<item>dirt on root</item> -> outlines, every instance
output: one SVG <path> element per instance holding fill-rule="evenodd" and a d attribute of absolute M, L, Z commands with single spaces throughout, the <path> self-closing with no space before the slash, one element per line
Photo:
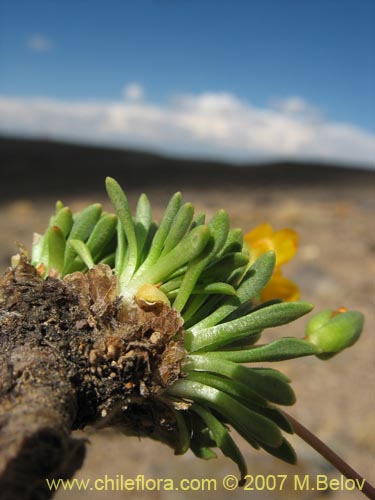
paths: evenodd
<path fill-rule="evenodd" d="M 17 392 L 22 379 L 31 386 L 39 383 L 35 377 L 31 379 L 30 370 L 22 370 L 22 356 L 28 359 L 30 351 L 51 347 L 49 357 L 56 358 L 56 364 L 62 371 L 56 383 L 69 385 L 72 392 L 72 401 L 76 401 L 76 409 L 72 429 L 80 429 L 91 423 L 103 427 L 112 423 L 115 419 L 127 427 L 132 434 L 152 434 L 155 415 L 151 415 L 144 433 L 137 414 L 138 410 L 142 412 L 144 423 L 146 413 L 142 406 L 147 397 L 156 398 L 165 388 L 179 378 L 181 373 L 181 363 L 184 357 L 182 319 L 178 312 L 160 301 L 152 304 L 139 300 L 123 311 L 116 293 L 116 279 L 108 266 L 101 264 L 94 267 L 85 274 L 78 272 L 69 275 L 63 280 L 51 276 L 44 280 L 22 255 L 20 264 L 5 273 L 0 281 L 0 322 L 2 357 L 6 363 L 12 365 L 12 352 L 17 349 L 21 372 L 13 374 L 14 381 L 9 384 L 17 384 Z M 48 379 L 49 373 L 43 374 L 38 367 L 38 380 Z M 51 392 L 58 392 L 59 387 L 50 386 Z M 53 369 L 53 358 L 47 369 Z M 166 410 L 162 410 L 163 417 Z"/>

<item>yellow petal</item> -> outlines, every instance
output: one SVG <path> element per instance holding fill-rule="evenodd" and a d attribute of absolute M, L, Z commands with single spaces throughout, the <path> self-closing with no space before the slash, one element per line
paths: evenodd
<path fill-rule="evenodd" d="M 248 247 L 250 252 L 250 261 L 253 262 L 259 257 L 266 252 L 270 250 L 274 250 L 273 234 L 274 234 L 273 230 L 270 224 L 265 224 L 257 225 L 255 228 L 244 235 L 244 240 Z"/>
<path fill-rule="evenodd" d="M 293 258 L 297 250 L 298 244 L 298 235 L 292 228 L 285 228 L 275 232 L 270 224 L 262 224 L 245 234 L 244 239 L 245 243 L 248 245 L 250 253 L 250 259 L 251 263 L 255 261 L 261 255 L 270 250 L 274 250 L 276 254 L 276 267 L 284 264 L 292 258 Z"/>
<path fill-rule="evenodd" d="M 250 231 L 246 233 L 244 237 L 245 241 L 249 244 L 253 244 L 262 239 L 263 238 L 271 238 L 274 232 L 271 225 L 267 223 L 265 223 L 257 226 Z"/>
<path fill-rule="evenodd" d="M 298 287 L 295 283 L 288 279 L 284 277 L 279 270 L 274 273 L 269 282 L 266 286 L 261 293 L 261 297 L 262 301 L 266 301 L 274 299 L 282 299 L 286 301 L 293 301 L 298 300 L 300 296 L 300 292 Z"/>
<path fill-rule="evenodd" d="M 276 266 L 283 265 L 294 257 L 296 253 L 298 245 L 298 235 L 293 229 L 285 228 L 275 232 L 273 238 L 274 245 L 274 249 L 276 253 Z"/>

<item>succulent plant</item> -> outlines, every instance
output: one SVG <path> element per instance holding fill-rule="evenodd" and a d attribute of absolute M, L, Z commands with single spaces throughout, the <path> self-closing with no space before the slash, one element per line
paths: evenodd
<path fill-rule="evenodd" d="M 242 478 L 247 474 L 246 463 L 230 432 L 231 427 L 237 430 L 253 448 L 263 450 L 289 463 L 296 463 L 296 454 L 284 434 L 293 433 L 293 424 L 278 405 L 294 405 L 295 397 L 288 378 L 278 370 L 262 367 L 259 363 L 277 361 L 312 355 L 325 359 L 354 343 L 362 330 L 363 318 L 360 312 L 324 311 L 310 320 L 305 338 L 284 337 L 270 342 L 261 341 L 263 330 L 291 322 L 310 312 L 314 306 L 305 302 L 284 302 L 277 297 L 266 302 L 261 302 L 261 293 L 273 274 L 276 260 L 274 251 L 266 252 L 253 262 L 241 230 L 230 228 L 228 214 L 220 209 L 207 224 L 203 213 L 195 214 L 191 203 L 183 203 L 180 192 L 173 195 L 159 225 L 153 221 L 150 202 L 144 193 L 139 198 L 135 214 L 131 213 L 127 199 L 119 184 L 113 178 L 107 178 L 106 186 L 116 214 L 104 212 L 100 204 L 94 204 L 75 214 L 59 201 L 45 234 L 34 236 L 31 261 L 41 276 L 63 278 L 77 272 L 84 273 L 100 264 L 108 266 L 116 281 L 117 313 L 125 320 L 136 303 L 146 306 L 160 305 L 165 310 L 172 310 L 178 319 L 175 329 L 164 344 L 161 356 L 165 376 L 168 359 L 173 367 L 173 377 L 162 376 L 157 390 L 153 392 L 136 388 L 137 395 L 166 407 L 172 416 L 169 429 L 155 437 L 173 447 L 178 455 L 190 449 L 197 457 L 208 459 L 216 456 L 214 449 L 218 448 L 237 464 Z M 132 434 L 128 426 L 124 431 Z"/>

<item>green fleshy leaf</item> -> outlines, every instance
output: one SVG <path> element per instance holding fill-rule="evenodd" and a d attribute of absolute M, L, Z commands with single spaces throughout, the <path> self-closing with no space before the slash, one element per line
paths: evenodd
<path fill-rule="evenodd" d="M 166 279 L 166 281 L 178 278 L 182 278 L 187 269 L 187 264 L 185 264 L 169 275 Z"/>
<path fill-rule="evenodd" d="M 196 456 L 201 459 L 208 460 L 217 458 L 217 454 L 212 450 L 208 447 L 202 446 L 199 443 L 199 441 L 197 441 L 193 438 L 192 437 L 191 445 L 191 449 L 195 456 Z"/>
<path fill-rule="evenodd" d="M 269 406 L 266 400 L 261 398 L 246 385 L 236 380 L 227 379 L 211 373 L 199 372 L 189 372 L 189 380 L 194 380 L 215 388 L 227 393 L 248 408 L 259 413 L 273 422 L 279 427 L 290 434 L 294 433 L 293 427 L 283 412 L 272 406 Z M 259 402 L 257 398 L 260 398 L 260 404 Z"/>
<path fill-rule="evenodd" d="M 84 263 L 88 269 L 91 269 L 95 264 L 91 254 L 90 251 L 87 246 L 83 241 L 79 240 L 71 239 L 73 240 L 68 240 L 68 242 L 79 256 Z"/>
<path fill-rule="evenodd" d="M 100 204 L 92 204 L 85 208 L 83 211 L 76 215 L 72 228 L 69 234 L 69 239 L 74 239 L 86 242 L 99 219 L 101 215 L 102 207 Z M 73 263 L 76 252 L 70 245 L 67 245 L 65 250 L 63 275 L 70 273 L 70 267 Z"/>
<path fill-rule="evenodd" d="M 45 265 L 47 271 L 49 264 L 49 245 L 47 236 L 48 230 L 48 228 L 42 239 L 41 243 L 40 258 L 40 262 L 38 262 Z M 66 253 L 66 249 L 65 248 L 64 260 Z"/>
<path fill-rule="evenodd" d="M 228 344 L 220 350 L 223 351 L 228 351 L 240 349 L 248 349 L 258 342 L 262 335 L 262 331 L 259 331 L 247 338 L 241 339 Z M 221 352 L 219 351 L 211 351 L 214 352 Z"/>
<path fill-rule="evenodd" d="M 215 255 L 221 249 L 225 242 L 229 229 L 229 222 L 227 213 L 222 210 L 217 212 L 208 225 L 210 232 L 211 240 L 207 245 L 204 252 L 189 262 L 188 267 L 184 275 L 182 283 L 176 298 L 172 306 L 179 311 L 182 311 L 194 288 L 201 274 L 209 263 L 213 255 Z M 201 228 L 205 226 L 197 226 Z"/>
<path fill-rule="evenodd" d="M 191 224 L 190 230 L 200 225 L 204 225 L 205 223 L 205 213 L 197 213 L 195 217 Z"/>
<path fill-rule="evenodd" d="M 99 262 L 99 263 L 108 265 L 110 268 L 114 268 L 115 266 L 115 254 L 114 252 L 112 253 L 107 255 L 102 259 Z"/>
<path fill-rule="evenodd" d="M 234 286 L 238 289 L 245 276 L 246 271 L 248 266 L 247 265 L 236 269 L 231 272 L 227 279 L 227 282 Z"/>
<path fill-rule="evenodd" d="M 269 281 L 273 273 L 276 260 L 276 254 L 272 251 L 268 251 L 257 259 L 246 274 L 237 291 L 239 299 L 243 303 L 257 296 Z"/>
<path fill-rule="evenodd" d="M 89 205 L 80 212 L 75 215 L 74 222 L 71 230 L 69 234 L 69 239 L 78 239 L 85 242 L 87 241 L 92 231 L 99 219 L 102 213 L 102 205 L 98 203 Z"/>
<path fill-rule="evenodd" d="M 194 332 L 203 330 L 207 329 L 216 325 L 232 312 L 238 309 L 240 302 L 237 295 L 229 298 L 225 301 L 210 314 L 206 315 L 202 320 L 195 324 L 191 327 L 189 327 L 189 331 L 194 333 Z M 209 309 L 212 307 L 206 307 L 204 313 Z"/>
<path fill-rule="evenodd" d="M 252 390 L 250 386 L 244 384 L 239 381 L 227 378 L 216 374 L 200 371 L 190 371 L 188 377 L 189 379 L 215 388 L 230 395 L 237 399 L 241 399 L 242 404 L 245 399 L 247 403 L 253 403 L 257 405 L 266 407 L 268 403 L 266 399 L 262 397 L 256 392 Z"/>
<path fill-rule="evenodd" d="M 220 321 L 220 323 L 223 323 L 235 320 L 236 319 L 243 317 L 249 314 L 254 311 L 254 307 L 252 303 L 249 301 L 240 305 L 227 316 Z M 213 326 L 215 325 L 211 325 L 209 326 Z"/>
<path fill-rule="evenodd" d="M 233 229 L 229 230 L 227 238 L 225 243 L 222 249 L 217 253 L 218 259 L 225 255 L 229 253 L 236 252 L 241 252 L 243 247 L 243 231 L 237 227 Z"/>
<path fill-rule="evenodd" d="M 148 230 L 152 222 L 152 210 L 150 202 L 146 194 L 142 193 L 139 197 L 137 204 L 136 211 L 136 215 L 135 217 L 137 222 L 141 223 L 144 228 Z"/>
<path fill-rule="evenodd" d="M 278 448 L 273 448 L 263 444 L 261 444 L 261 447 L 270 454 L 282 460 L 287 463 L 294 465 L 297 463 L 297 457 L 294 449 L 288 441 L 284 437 L 282 443 Z"/>
<path fill-rule="evenodd" d="M 288 384 L 291 382 L 291 379 L 281 372 L 272 368 L 262 367 L 252 367 L 251 369 L 255 371 L 259 374 L 273 377 L 278 379 L 279 380 Z"/>
<path fill-rule="evenodd" d="M 154 222 L 152 222 L 147 233 L 145 242 L 143 246 L 142 252 L 140 256 L 138 270 L 142 264 L 143 265 L 153 245 L 153 240 L 158 229 L 158 225 Z"/>
<path fill-rule="evenodd" d="M 281 299 L 274 299 L 269 301 L 261 303 L 256 306 L 254 306 L 252 302 L 245 302 L 222 321 L 222 323 L 228 322 L 245 316 L 251 313 L 274 304 L 279 304 L 284 301 Z M 243 339 L 236 342 L 239 345 L 243 345 L 243 346 L 247 344 L 246 340 Z"/>
<path fill-rule="evenodd" d="M 51 225 L 59 227 L 64 235 L 65 238 L 67 238 L 72 228 L 73 224 L 73 218 L 72 213 L 69 207 L 62 207 L 52 219 L 52 223 Z"/>
<path fill-rule="evenodd" d="M 201 355 L 187 355 L 184 371 L 199 370 L 219 374 L 249 385 L 250 388 L 260 396 L 274 403 L 286 405 L 291 405 L 295 403 L 295 396 L 293 391 L 287 382 L 285 376 L 275 370 L 267 369 L 258 369 L 250 368 L 228 361 L 217 360 L 208 353 Z"/>
<path fill-rule="evenodd" d="M 168 293 L 173 291 L 179 288 L 182 282 L 182 278 L 180 277 L 168 281 L 164 283 L 164 284 L 160 286 L 160 290 L 167 294 Z"/>
<path fill-rule="evenodd" d="M 127 245 L 126 244 L 126 238 L 124 230 L 121 222 L 118 218 L 117 223 L 117 244 L 115 262 L 115 269 L 118 276 L 121 274 L 123 267 L 125 263 L 126 249 Z"/>
<path fill-rule="evenodd" d="M 218 300 L 217 295 L 215 295 L 208 297 L 204 295 L 191 295 L 184 309 L 183 316 L 185 323 L 186 328 L 187 328 L 186 324 L 190 324 L 191 318 L 195 316 L 199 312 L 203 309 L 205 309 L 206 303 L 210 302 L 211 304 L 211 299 Z M 196 323 L 195 320 L 191 325 Z"/>
<path fill-rule="evenodd" d="M 237 311 L 241 304 L 236 290 L 236 295 L 226 298 L 218 296 L 210 298 L 206 300 L 196 301 L 189 305 L 184 312 L 185 324 L 185 328 L 188 330 L 200 330 L 214 326 L 224 320 L 228 316 Z M 231 286 L 235 287 L 233 284 Z"/>
<path fill-rule="evenodd" d="M 278 427 L 268 419 L 250 410 L 230 396 L 214 388 L 186 379 L 180 379 L 167 389 L 167 392 L 175 396 L 192 400 L 204 406 L 208 406 L 218 412 L 248 441 L 253 442 L 254 440 L 272 447 L 276 447 L 280 445 L 282 441 L 282 436 Z"/>
<path fill-rule="evenodd" d="M 247 475 L 247 466 L 242 454 L 226 428 L 217 418 L 213 416 L 211 412 L 196 403 L 194 403 L 190 408 L 190 410 L 196 413 L 204 420 L 211 432 L 214 440 L 225 456 L 226 456 L 233 460 L 237 465 L 242 479 Z"/>
<path fill-rule="evenodd" d="M 260 407 L 256 410 L 255 406 L 254 409 L 263 415 L 271 420 L 283 430 L 289 434 L 293 434 L 294 430 L 291 424 L 285 415 L 282 411 L 275 407 L 270 406 L 266 408 L 264 407 Z"/>
<path fill-rule="evenodd" d="M 224 210 L 218 210 L 208 225 L 211 233 L 214 239 L 214 247 L 212 252 L 212 256 L 216 256 L 219 251 L 223 248 L 229 232 L 229 218 L 227 212 Z"/>
<path fill-rule="evenodd" d="M 94 261 L 98 260 L 103 254 L 103 250 L 106 246 L 112 239 L 116 231 L 117 217 L 113 214 L 103 214 L 95 226 L 86 244 L 92 256 Z"/>
<path fill-rule="evenodd" d="M 248 257 L 244 254 L 240 252 L 235 252 L 224 255 L 221 259 L 217 260 L 214 264 L 210 266 L 203 272 L 201 277 L 202 281 L 207 282 L 212 281 L 223 280 L 227 279 L 230 274 L 236 269 L 244 266 L 248 264 Z"/>
<path fill-rule="evenodd" d="M 164 246 L 161 254 L 162 256 L 170 252 L 181 240 L 185 235 L 191 223 L 193 217 L 194 211 L 194 206 L 190 203 L 186 203 L 181 206 L 173 221 L 169 232 L 165 240 Z"/>
<path fill-rule="evenodd" d="M 128 245 L 128 254 L 126 262 L 119 276 L 119 289 L 123 290 L 127 285 L 136 270 L 138 255 L 137 241 L 133 219 L 127 199 L 120 185 L 113 179 L 107 176 L 106 183 L 107 193 L 113 204 L 124 231 Z"/>
<path fill-rule="evenodd" d="M 265 328 L 279 326 L 290 322 L 311 311 L 313 305 L 303 302 L 290 302 L 286 303 L 274 304 L 251 313 L 246 316 L 230 322 L 223 323 L 219 325 L 203 329 L 197 325 L 186 331 L 185 342 L 185 346 L 189 352 L 200 350 L 213 350 L 230 342 L 249 336 Z"/>
<path fill-rule="evenodd" d="M 203 302 L 202 301 L 196 306 L 190 310 L 190 304 L 188 303 L 184 311 L 183 318 L 184 316 L 184 327 L 186 331 L 191 328 L 203 320 L 206 316 L 211 314 L 211 311 L 215 311 L 223 301 L 223 297 L 219 297 L 216 295 L 205 298 Z M 225 297 L 224 301 L 231 300 L 237 300 L 236 297 L 230 297 Z M 199 296 L 195 296 L 193 299 L 197 298 Z"/>
<path fill-rule="evenodd" d="M 56 203 L 55 208 L 56 212 L 56 216 L 57 215 L 59 211 L 63 209 L 65 207 L 63 202 L 60 200 L 59 199 Z"/>
<path fill-rule="evenodd" d="M 192 432 L 190 447 L 192 451 L 197 457 L 207 460 L 217 458 L 216 453 L 210 448 L 217 447 L 216 442 L 212 439 L 212 434 L 207 426 L 203 420 L 195 413 L 188 411 L 188 416 L 189 414 L 191 424 Z"/>
<path fill-rule="evenodd" d="M 268 361 L 278 361 L 291 359 L 304 356 L 316 355 L 318 351 L 316 347 L 304 340 L 291 337 L 286 337 L 274 341 L 268 344 L 254 347 L 250 349 L 244 350 L 243 348 L 233 351 L 226 351 L 210 352 L 209 355 L 217 359 L 227 360 L 239 363 L 259 362 Z"/>
<path fill-rule="evenodd" d="M 273 271 L 275 263 L 275 255 L 272 251 L 266 253 L 259 258 L 247 272 L 237 290 L 237 296 L 230 299 L 224 302 L 215 310 L 210 314 L 206 314 L 202 320 L 196 323 L 192 328 L 189 323 L 189 328 L 193 332 L 203 329 L 213 327 L 238 310 L 240 304 L 248 302 L 252 297 L 256 296 L 259 292 L 267 283 Z"/>
<path fill-rule="evenodd" d="M 193 289 L 192 294 L 204 294 L 211 295 L 209 294 L 229 295 L 236 296 L 236 290 L 232 286 L 227 283 L 221 282 L 214 282 L 208 284 L 202 285 L 198 285 Z"/>
<path fill-rule="evenodd" d="M 159 258 L 163 249 L 164 244 L 172 225 L 173 221 L 179 210 L 182 202 L 182 197 L 180 192 L 176 192 L 172 197 L 168 204 L 159 227 L 156 232 L 152 240 L 152 244 L 150 246 L 149 252 L 145 260 L 136 273 L 136 277 L 146 272 Z"/>
<path fill-rule="evenodd" d="M 210 233 L 207 226 L 199 226 L 190 232 L 179 242 L 173 250 L 158 260 L 157 264 L 143 273 L 138 272 L 134 278 L 132 285 L 134 287 L 140 286 L 141 283 L 146 283 L 155 284 L 161 282 L 181 266 L 198 256 L 204 249 L 210 237 Z"/>
<path fill-rule="evenodd" d="M 54 269 L 61 274 L 64 264 L 64 260 L 65 250 L 66 244 L 65 237 L 62 230 L 57 226 L 51 226 L 47 231 L 46 235 L 46 239 L 48 247 L 48 269 Z"/>
<path fill-rule="evenodd" d="M 138 266 L 141 262 L 141 257 L 147 238 L 152 222 L 152 211 L 150 203 L 148 197 L 144 193 L 139 196 L 136 210 L 135 221 L 135 228 L 137 244 L 138 252 Z"/>
<path fill-rule="evenodd" d="M 42 235 L 38 233 L 34 233 L 33 236 L 32 248 L 31 261 L 32 265 L 36 266 L 44 261 L 42 259 L 42 254 L 44 243 L 45 236 Z"/>
<path fill-rule="evenodd" d="M 189 372 L 189 379 L 215 388 L 230 395 L 231 396 L 248 408 L 259 413 L 272 421 L 282 429 L 287 432 L 292 434 L 294 432 L 292 427 L 286 416 L 276 408 L 268 405 L 266 399 L 262 398 L 247 385 L 239 381 L 228 379 L 228 378 L 204 372 Z"/>
<path fill-rule="evenodd" d="M 184 321 L 184 327 L 186 331 L 191 328 L 204 319 L 207 315 L 216 310 L 223 301 L 234 299 L 236 298 L 231 296 L 222 298 L 216 295 L 201 298 L 201 301 L 193 307 L 190 307 L 190 301 L 198 298 L 198 296 L 191 297 L 183 313 Z"/>
<path fill-rule="evenodd" d="M 190 447 L 191 442 L 190 439 L 190 430 L 184 415 L 179 411 L 172 409 L 176 420 L 177 428 L 177 440 L 175 448 L 175 454 L 180 455 L 185 454 Z"/>
<path fill-rule="evenodd" d="M 205 422 L 195 413 L 188 411 L 187 412 L 190 418 L 192 433 L 192 440 L 194 440 L 202 446 L 210 448 L 216 447 L 216 443 L 209 428 L 207 426 Z"/>

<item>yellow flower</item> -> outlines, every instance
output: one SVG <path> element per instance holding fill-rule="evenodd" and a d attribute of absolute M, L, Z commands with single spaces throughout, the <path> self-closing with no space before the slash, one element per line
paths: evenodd
<path fill-rule="evenodd" d="M 261 297 L 262 301 L 266 301 L 271 300 L 277 298 L 281 298 L 286 301 L 295 301 L 299 299 L 300 295 L 299 289 L 297 285 L 292 281 L 284 277 L 279 269 L 276 269 L 273 274 L 270 280 L 266 286 L 261 293 Z"/>
<path fill-rule="evenodd" d="M 268 284 L 263 290 L 261 294 L 261 299 L 265 301 L 277 298 L 281 298 L 286 301 L 293 301 L 299 299 L 299 290 L 296 284 L 283 276 L 280 267 L 293 258 L 296 253 L 298 245 L 298 234 L 292 229 L 286 228 L 276 231 L 274 231 L 271 225 L 266 223 L 258 226 L 249 232 L 245 234 L 244 239 L 250 251 L 250 263 L 253 263 L 261 255 L 270 250 L 274 250 L 276 254 L 276 263 L 274 272 Z"/>

